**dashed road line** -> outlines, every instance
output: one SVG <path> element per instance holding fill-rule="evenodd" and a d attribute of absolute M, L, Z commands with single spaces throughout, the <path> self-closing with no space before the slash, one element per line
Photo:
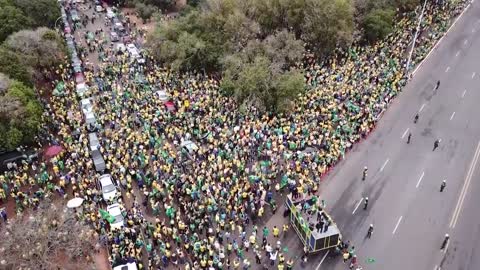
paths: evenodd
<path fill-rule="evenodd" d="M 448 72 L 450 69 L 450 67 L 447 67 L 445 71 L 446 72 Z"/>
<path fill-rule="evenodd" d="M 456 56 L 455 54 L 456 58 L 460 53 L 460 51 L 461 50 L 457 51 Z"/>
<path fill-rule="evenodd" d="M 403 139 L 405 137 L 409 130 L 409 128 L 407 128 L 403 134 L 401 138 Z"/>
<path fill-rule="evenodd" d="M 473 72 L 472 76 L 472 80 L 475 76 L 476 74 L 476 72 Z"/>
<path fill-rule="evenodd" d="M 464 45 L 466 45 L 468 43 L 468 39 L 467 39 L 464 41 Z"/>
<path fill-rule="evenodd" d="M 416 188 L 418 188 L 424 176 L 424 172 L 423 171 L 417 183 Z"/>
<path fill-rule="evenodd" d="M 450 118 L 450 120 L 452 120 L 455 114 L 455 112 L 453 112 Z"/>
<path fill-rule="evenodd" d="M 352 213 L 352 215 L 355 214 L 356 210 L 357 210 L 364 199 L 363 196 L 361 199 L 357 204 Z"/>
<path fill-rule="evenodd" d="M 323 257 L 318 265 L 315 269 L 315 270 L 319 270 L 319 269 L 321 265 L 324 261 L 329 253 L 330 250 L 328 250 Z"/>
<path fill-rule="evenodd" d="M 380 170 L 381 171 L 383 171 L 386 165 L 387 165 L 389 161 L 388 157 L 387 159 L 384 163 Z"/>
<path fill-rule="evenodd" d="M 419 112 L 423 112 L 422 111 L 426 105 L 425 102 L 423 105 L 422 103 L 421 109 L 420 107 Z"/>
<path fill-rule="evenodd" d="M 392 234 L 395 234 L 398 228 L 400 223 L 403 218 L 403 216 L 399 216 L 401 217 L 399 218 L 393 231 Z"/>
<path fill-rule="evenodd" d="M 461 97 L 464 98 L 465 95 L 467 91 L 466 88 L 463 92 Z"/>

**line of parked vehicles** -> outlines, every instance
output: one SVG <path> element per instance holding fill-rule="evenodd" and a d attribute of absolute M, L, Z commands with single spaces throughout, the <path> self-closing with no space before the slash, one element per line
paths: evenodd
<path fill-rule="evenodd" d="M 61 11 L 64 27 L 64 34 L 69 52 L 71 57 L 71 62 L 76 84 L 76 94 L 80 101 L 80 107 L 85 123 L 85 127 L 88 132 L 89 150 L 96 172 L 101 174 L 97 180 L 98 189 L 101 191 L 102 198 L 106 205 L 106 209 L 109 214 L 114 217 L 114 221 L 110 223 L 110 229 L 120 229 L 124 227 L 124 218 L 122 212 L 124 206 L 117 203 L 117 199 L 121 196 L 121 192 L 118 190 L 117 185 L 111 175 L 106 172 L 106 164 L 101 151 L 101 143 L 96 133 L 100 127 L 95 116 L 93 98 L 88 96 L 89 87 L 87 84 L 83 71 L 83 64 L 81 60 L 78 56 L 74 37 L 69 23 L 78 23 L 80 19 L 77 8 L 79 3 L 84 1 L 72 0 L 64 0 L 59 2 L 61 6 Z M 106 12 L 106 17 L 113 20 L 118 32 L 124 33 L 123 24 L 119 21 L 115 22 L 116 16 L 113 10 L 109 6 L 104 10 L 101 1 L 95 1 L 96 6 L 95 9 L 98 12 Z M 137 270 L 137 263 L 128 263 L 121 265 L 113 265 L 113 270 Z M 133 44 L 128 44 L 128 51 L 131 57 L 137 57 L 141 55 Z M 65 8 L 68 4 L 69 8 L 70 22 L 68 19 L 67 12 Z"/>

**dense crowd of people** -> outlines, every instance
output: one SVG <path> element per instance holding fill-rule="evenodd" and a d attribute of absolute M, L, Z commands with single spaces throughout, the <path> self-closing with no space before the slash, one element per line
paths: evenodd
<path fill-rule="evenodd" d="M 19 166 L 0 176 L 0 200 L 5 202 L 8 196 L 15 200 L 17 212 L 36 205 L 43 196 L 54 193 L 66 198 L 85 197 L 84 212 L 78 216 L 96 228 L 102 243 L 110 245 L 110 261 L 115 264 L 135 261 L 147 269 L 164 269 L 172 265 L 181 265 L 185 269 L 250 269 L 256 264 L 277 269 L 292 269 L 295 258 L 290 257 L 278 236 L 288 231 L 287 220 L 271 228 L 256 226 L 276 212 L 282 193 L 292 193 L 299 197 L 308 197 L 315 194 L 322 176 L 357 142 L 368 135 L 384 110 L 406 83 L 406 56 L 415 31 L 417 14 L 413 13 L 402 17 L 386 39 L 371 46 L 354 45 L 347 50 L 339 50 L 323 63 L 317 63 L 312 55 L 306 55 L 304 64 L 308 91 L 297 99 L 293 112 L 277 115 L 261 112 L 252 107 L 240 113 L 234 99 L 220 95 L 218 79 L 199 72 L 175 73 L 160 66 L 147 55 L 143 64 L 131 60 L 127 53 L 119 53 L 102 30 L 88 31 L 77 25 L 77 45 L 85 60 L 95 52 L 102 56 L 88 61 L 95 67 L 85 71 L 99 126 L 98 133 L 107 170 L 118 183 L 123 194 L 125 229 L 109 230 L 108 222 L 101 218 L 98 210 L 101 206 L 101 195 L 96 183 L 98 177 L 88 151 L 88 133 L 83 127 L 83 118 L 75 91 L 75 83 L 68 64 L 57 68 L 58 81 L 65 84 L 64 95 L 51 96 L 43 117 L 54 137 L 49 140 L 62 145 L 66 151 L 52 159 Z M 461 11 L 461 5 L 451 6 L 446 2 L 442 9 L 428 4 L 412 63 L 418 63 L 441 36 L 449 22 Z M 158 96 L 158 91 L 166 91 L 169 97 L 168 104 Z M 142 33 L 131 31 L 133 43 Z M 95 22 L 83 20 L 83 28 Z M 185 141 L 196 146 L 187 148 Z"/>

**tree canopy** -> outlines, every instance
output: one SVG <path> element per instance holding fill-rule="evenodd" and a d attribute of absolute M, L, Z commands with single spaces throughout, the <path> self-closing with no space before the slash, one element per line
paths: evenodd
<path fill-rule="evenodd" d="M 4 149 L 11 150 L 15 149 L 18 145 L 31 143 L 39 127 L 41 121 L 42 109 L 40 104 L 37 100 L 33 89 L 18 81 L 10 79 L 1 73 L 0 79 L 4 82 L 0 82 L 4 87 L 0 93 L 0 149 Z"/>
<path fill-rule="evenodd" d="M 56 0 L 0 0 L 0 139 L 0 149 L 12 150 L 22 144 L 28 144 L 32 142 L 38 130 L 41 121 L 42 109 L 35 94 L 33 86 L 37 80 L 43 80 L 44 71 L 61 63 L 66 55 L 66 48 L 62 37 L 57 32 L 45 27 L 53 27 L 56 21 L 60 16 L 60 10 Z"/>
<path fill-rule="evenodd" d="M 351 39 L 353 29 L 352 4 L 347 0 L 335 0 L 333 4 L 323 1 L 330 6 L 327 13 L 337 12 L 338 17 L 345 16 L 341 19 L 331 22 L 333 16 L 324 20 L 308 9 L 321 7 L 312 0 L 270 0 L 262 1 L 208 0 L 175 21 L 165 21 L 160 23 L 148 40 L 148 46 L 155 59 L 176 70 L 196 70 L 219 71 L 224 74 L 225 82 L 221 85 L 224 93 L 234 95 L 240 103 L 249 99 L 255 99 L 255 104 L 260 104 L 263 108 L 275 110 L 286 107 L 278 105 L 295 96 L 304 89 L 303 80 L 299 80 L 301 72 L 293 67 L 303 58 L 304 42 L 321 43 L 321 46 L 313 46 L 323 52 L 330 50 L 338 44 L 347 44 Z M 312 33 L 313 26 L 322 22 L 326 28 Z M 280 86 L 290 88 L 281 94 Z M 328 42 L 320 36 L 330 34 Z M 246 87 L 245 81 L 253 82 L 250 86 Z M 294 85 L 299 89 L 291 89 Z"/>
<path fill-rule="evenodd" d="M 51 203 L 43 203 L 37 210 L 32 212 L 32 216 L 22 218 L 18 217 L 5 226 L 0 227 L 0 233 L 2 240 L 0 243 L 0 269 L 71 269 L 78 268 L 80 263 L 82 269 L 92 269 L 91 261 L 86 258 L 93 255 L 94 247 L 94 230 L 77 220 L 73 212 L 65 212 Z"/>

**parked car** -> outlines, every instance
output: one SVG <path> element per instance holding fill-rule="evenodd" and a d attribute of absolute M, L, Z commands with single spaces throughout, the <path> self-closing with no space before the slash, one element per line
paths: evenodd
<path fill-rule="evenodd" d="M 124 37 L 123 35 L 123 39 L 122 37 L 124 44 L 126 44 L 131 43 L 132 41 L 131 37 L 129 35 L 125 35 Z"/>
<path fill-rule="evenodd" d="M 1 153 L 0 156 L 0 172 L 4 172 L 8 169 L 9 165 L 15 164 L 20 165 L 24 161 L 28 163 L 30 163 L 34 160 L 38 160 L 38 154 L 36 151 L 29 149 L 31 150 L 23 150 L 19 148 L 16 148 L 18 149 L 12 151 L 6 152 L 6 151 Z"/>
<path fill-rule="evenodd" d="M 88 89 L 87 85 L 84 83 L 80 83 L 76 85 L 76 92 L 79 97 L 83 97 L 86 93 Z"/>
<path fill-rule="evenodd" d="M 93 106 L 90 99 L 89 98 L 85 98 L 80 101 L 81 107 L 81 109 L 84 115 L 86 115 L 88 113 L 93 111 Z"/>
<path fill-rule="evenodd" d="M 158 97 L 160 101 L 165 102 L 169 100 L 169 98 L 166 92 L 167 91 L 161 90 L 155 92 Z"/>
<path fill-rule="evenodd" d="M 110 34 L 110 38 L 112 42 L 116 42 L 119 41 L 119 37 L 117 33 L 115 32 L 111 32 Z"/>
<path fill-rule="evenodd" d="M 95 150 L 90 153 L 93 160 L 94 165 L 97 172 L 101 172 L 105 171 L 106 167 L 106 165 L 102 155 L 100 151 L 99 150 Z"/>
<path fill-rule="evenodd" d="M 114 23 L 114 30 L 116 30 L 119 35 L 122 36 L 126 33 L 126 31 L 122 23 L 120 22 L 116 22 L 118 23 Z"/>
<path fill-rule="evenodd" d="M 121 52 L 126 51 L 126 47 L 123 43 L 119 42 L 117 43 L 115 43 L 114 47 L 117 52 Z"/>
<path fill-rule="evenodd" d="M 75 75 L 75 81 L 77 84 L 81 84 L 85 82 L 85 79 L 82 73 L 77 72 Z"/>
<path fill-rule="evenodd" d="M 124 218 L 121 211 L 120 205 L 117 203 L 107 206 L 107 211 L 110 215 L 114 217 L 115 220 L 111 223 L 110 222 L 110 227 L 113 229 L 119 229 L 123 227 L 124 225 Z"/>
<path fill-rule="evenodd" d="M 190 140 L 186 140 L 181 143 L 181 147 L 187 151 L 188 151 L 188 153 L 192 154 L 198 150 L 198 146 L 192 141 Z"/>
<path fill-rule="evenodd" d="M 112 178 L 110 174 L 104 174 L 99 177 L 99 189 L 101 190 L 103 199 L 107 202 L 110 202 L 114 200 L 118 195 L 117 189 L 115 185 L 112 180 Z"/>
<path fill-rule="evenodd" d="M 140 55 L 138 50 L 134 44 L 130 43 L 128 44 L 127 45 L 127 49 L 131 57 L 135 59 L 140 58 Z"/>
<path fill-rule="evenodd" d="M 92 111 L 85 113 L 85 118 L 86 128 L 89 132 L 93 132 L 96 131 L 97 127 L 96 117 L 95 116 L 93 111 Z"/>
<path fill-rule="evenodd" d="M 89 143 L 90 151 L 99 150 L 100 148 L 100 143 L 98 138 L 96 134 L 96 133 L 92 133 L 94 132 L 88 134 L 89 138 Z"/>

